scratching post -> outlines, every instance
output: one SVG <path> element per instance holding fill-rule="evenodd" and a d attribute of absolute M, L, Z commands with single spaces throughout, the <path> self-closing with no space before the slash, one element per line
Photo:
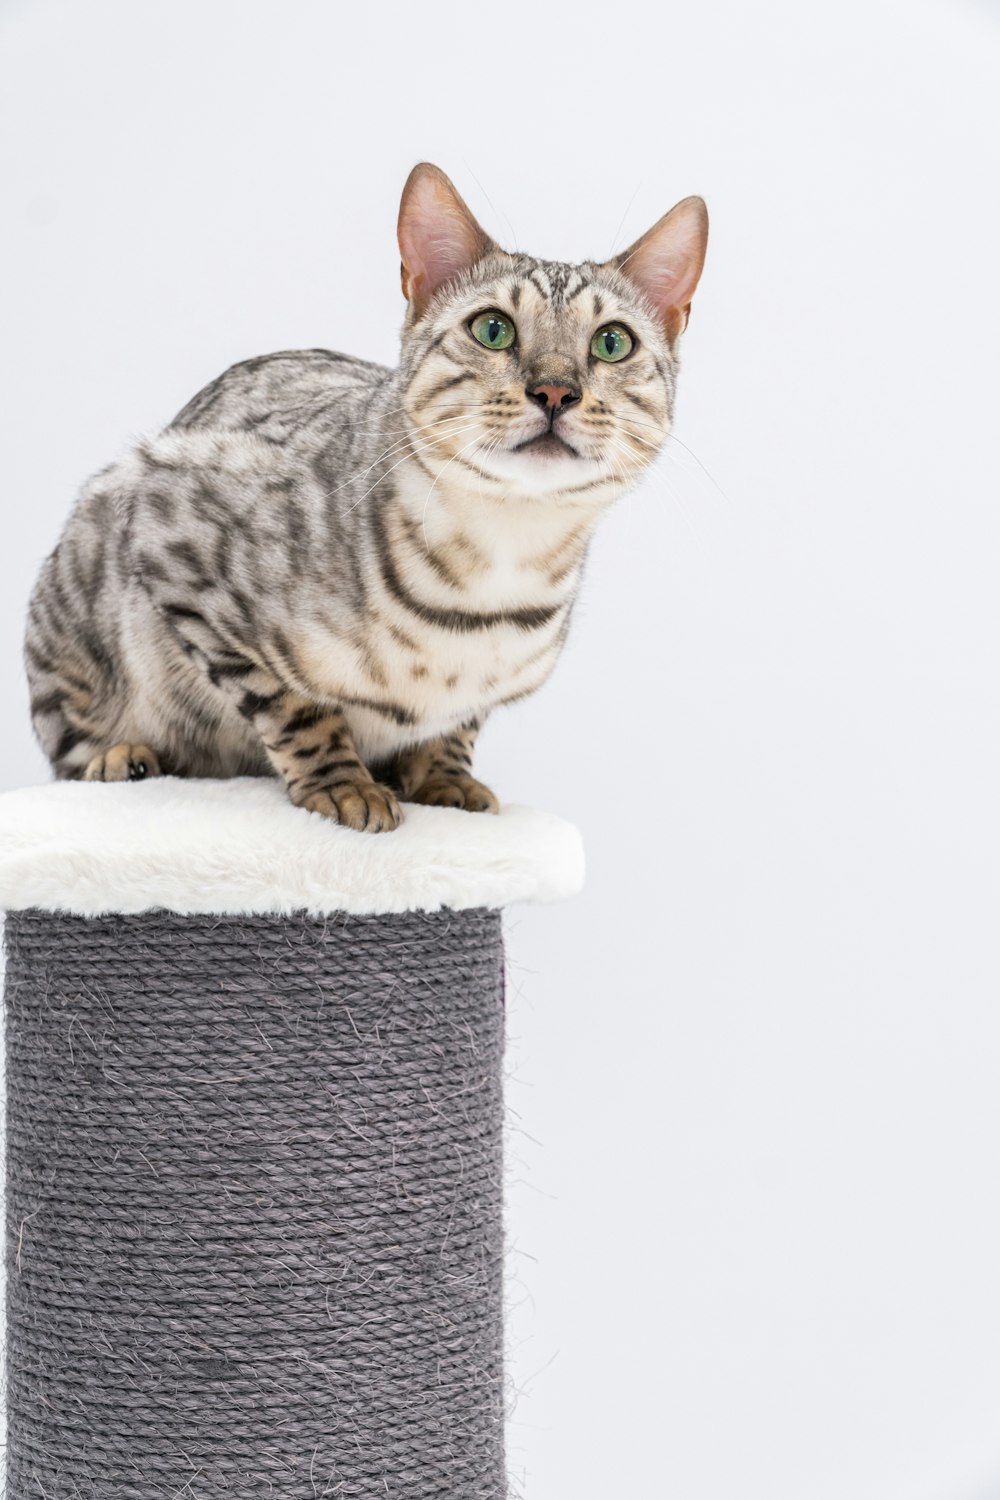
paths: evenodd
<path fill-rule="evenodd" d="M 501 1304 L 501 947 L 498 914 L 486 911 L 357 917 L 346 922 L 296 917 L 184 917 L 162 912 L 93 919 L 31 910 L 8 916 L 8 1164 L 10 1485 L 13 1495 L 147 1496 L 189 1494 L 297 1495 L 503 1496 Z"/>
<path fill-rule="evenodd" d="M 396 834 L 366 838 L 290 807 L 272 782 L 160 783 L 131 786 L 54 786 L 0 796 L 0 901 L 9 909 L 5 928 L 7 1069 L 8 1495 L 113 1500 L 354 1497 L 358 1500 L 504 1500 L 502 1140 L 503 954 L 499 908 L 509 900 L 567 895 L 580 884 L 579 839 L 567 824 L 518 808 L 494 818 L 412 807 Z"/>

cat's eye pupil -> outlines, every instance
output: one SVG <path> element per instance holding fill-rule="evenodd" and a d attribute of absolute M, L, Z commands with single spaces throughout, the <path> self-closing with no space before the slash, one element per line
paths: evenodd
<path fill-rule="evenodd" d="M 624 326 L 611 324 L 599 329 L 594 335 L 591 346 L 591 352 L 597 359 L 609 362 L 616 362 L 625 358 L 633 349 L 635 340 Z"/>
<path fill-rule="evenodd" d="M 476 340 L 487 348 L 496 349 L 507 349 L 513 344 L 515 337 L 514 325 L 500 311 L 490 310 L 473 319 L 469 327 Z"/>

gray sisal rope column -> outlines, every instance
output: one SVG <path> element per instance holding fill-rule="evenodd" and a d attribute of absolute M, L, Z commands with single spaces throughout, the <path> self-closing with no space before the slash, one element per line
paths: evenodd
<path fill-rule="evenodd" d="M 67 910 L 41 906 L 15 818 L 3 818 L 17 792 L 0 799 L 0 895 L 10 910 L 6 919 L 8 1496 L 118 1500 L 354 1497 L 358 1500 L 504 1500 L 502 1155 L 503 953 L 499 902 L 394 911 L 226 911 L 225 891 L 199 889 L 194 904 L 218 904 L 218 912 L 142 907 L 162 893 L 141 870 L 135 911 L 93 911 L 111 898 L 70 874 Z M 80 848 L 93 861 L 91 815 L 100 813 L 119 880 L 115 826 L 139 859 L 156 861 L 157 820 L 170 829 L 170 793 L 149 788 L 75 788 L 77 809 L 88 799 Z M 428 889 L 467 839 L 496 841 L 494 864 L 509 865 L 518 831 L 497 820 L 415 809 L 397 855 L 424 858 Z M 335 869 L 374 856 L 391 875 L 393 833 L 376 856 L 353 835 L 274 804 L 303 842 L 302 867 L 341 897 Z M 219 796 L 262 795 L 237 784 L 204 790 L 207 833 Z M 283 867 L 263 874 L 280 906 L 297 899 Z M 52 877 L 54 852 L 42 836 L 27 858 Z M 242 855 L 252 861 L 270 846 L 259 827 Z M 527 855 L 537 870 L 553 861 L 545 840 Z M 380 894 L 348 892 L 354 908 L 386 901 Z M 318 838 L 331 865 L 318 868 L 309 841 Z M 474 898 L 477 884 L 463 865 L 459 881 Z"/>

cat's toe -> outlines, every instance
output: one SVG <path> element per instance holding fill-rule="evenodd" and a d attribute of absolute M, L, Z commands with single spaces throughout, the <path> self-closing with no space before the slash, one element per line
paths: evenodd
<path fill-rule="evenodd" d="M 397 798 L 389 788 L 372 780 L 346 783 L 336 787 L 314 792 L 305 797 L 300 805 L 310 811 L 318 813 L 354 830 L 372 833 L 394 830 L 401 820 L 401 810 Z"/>
<path fill-rule="evenodd" d="M 84 771 L 82 780 L 111 782 L 136 781 L 162 775 L 161 764 L 155 752 L 144 744 L 120 743 L 93 758 Z"/>
<path fill-rule="evenodd" d="M 496 815 L 499 811 L 499 803 L 494 793 L 485 785 L 469 775 L 441 775 L 429 777 L 411 796 L 412 801 L 428 805 L 457 807 L 473 812 L 487 812 Z"/>

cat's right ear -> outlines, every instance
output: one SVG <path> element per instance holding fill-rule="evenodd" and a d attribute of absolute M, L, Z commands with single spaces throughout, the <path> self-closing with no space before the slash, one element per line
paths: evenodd
<path fill-rule="evenodd" d="M 444 172 L 430 163 L 420 163 L 411 172 L 403 189 L 398 225 L 402 287 L 414 317 L 419 318 L 436 292 L 495 248 Z"/>
<path fill-rule="evenodd" d="M 708 217 L 705 202 L 699 197 L 688 197 L 680 202 L 637 241 L 610 263 L 636 285 L 649 301 L 661 320 L 669 340 L 672 344 L 686 328 L 691 302 L 704 265 L 708 231 Z"/>

